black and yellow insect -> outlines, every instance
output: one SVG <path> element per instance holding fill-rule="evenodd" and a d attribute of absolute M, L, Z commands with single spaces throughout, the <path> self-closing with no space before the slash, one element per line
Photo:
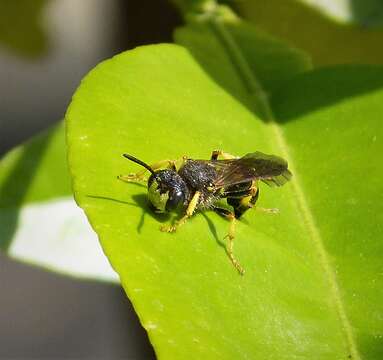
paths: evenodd
<path fill-rule="evenodd" d="M 235 157 L 221 151 L 213 151 L 210 160 L 195 160 L 184 157 L 179 160 L 163 160 L 150 166 L 131 155 L 125 154 L 123 156 L 145 168 L 142 172 L 117 177 L 124 181 L 147 181 L 148 187 L 148 197 L 153 207 L 156 212 L 174 212 L 184 214 L 174 225 L 166 225 L 159 228 L 165 232 L 174 232 L 190 218 L 196 210 L 200 211 L 211 209 L 230 220 L 229 232 L 225 238 L 228 238 L 227 253 L 232 263 L 241 275 L 245 272 L 233 254 L 233 241 L 235 233 L 235 221 L 241 217 L 247 210 L 254 207 L 259 195 L 258 181 L 261 181 L 269 185 L 281 186 L 290 179 L 292 175 L 285 160 L 279 157 L 258 152 L 250 153 L 240 158 Z M 221 199 L 226 199 L 227 203 L 233 210 L 217 205 Z M 147 180 L 145 175 L 147 169 L 151 174 Z M 276 209 L 262 209 L 273 213 Z M 224 158 L 219 160 L 219 156 Z"/>

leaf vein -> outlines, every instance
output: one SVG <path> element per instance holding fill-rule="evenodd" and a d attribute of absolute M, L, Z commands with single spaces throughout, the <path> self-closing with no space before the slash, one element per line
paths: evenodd
<path fill-rule="evenodd" d="M 295 196 L 297 207 L 301 214 L 304 222 L 308 231 L 309 236 L 315 247 L 330 288 L 330 293 L 335 305 L 336 310 L 344 333 L 346 347 L 353 359 L 361 359 L 357 347 L 353 332 L 343 304 L 341 299 L 341 295 L 335 274 L 332 268 L 319 230 L 314 218 L 313 214 L 307 201 L 295 167 L 291 157 L 290 152 L 281 128 L 277 122 L 262 86 L 257 79 L 241 50 L 230 33 L 225 27 L 223 21 L 216 10 L 209 18 L 209 23 L 225 50 L 245 88 L 254 101 L 255 107 L 255 112 L 269 124 L 276 138 L 277 145 L 280 149 L 282 154 L 287 160 L 294 175 L 294 181 L 292 181 L 292 189 Z"/>

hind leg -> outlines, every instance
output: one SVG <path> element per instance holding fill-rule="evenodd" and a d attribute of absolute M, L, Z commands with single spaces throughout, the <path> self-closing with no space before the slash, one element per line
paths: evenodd
<path fill-rule="evenodd" d="M 254 208 L 255 210 L 271 214 L 275 214 L 280 211 L 276 208 L 266 208 L 255 206 L 259 196 L 259 189 L 253 181 L 251 185 L 248 189 L 240 191 L 229 191 L 223 194 L 227 199 L 227 203 L 233 207 L 237 220 L 248 210 Z"/>
<path fill-rule="evenodd" d="M 225 237 L 225 240 L 227 237 L 228 241 L 228 242 L 226 246 L 226 251 L 229 258 L 234 267 L 236 268 L 240 275 L 243 275 L 245 271 L 238 261 L 235 257 L 233 251 L 233 245 L 235 236 L 235 232 L 236 218 L 234 213 L 226 209 L 217 207 L 213 207 L 214 211 L 228 219 L 230 222 L 228 233 Z"/>
<path fill-rule="evenodd" d="M 238 219 L 248 210 L 254 207 L 258 199 L 259 195 L 259 189 L 254 181 L 253 181 L 248 188 L 241 191 L 230 191 L 225 194 L 227 198 L 227 203 L 233 207 L 236 218 Z"/>

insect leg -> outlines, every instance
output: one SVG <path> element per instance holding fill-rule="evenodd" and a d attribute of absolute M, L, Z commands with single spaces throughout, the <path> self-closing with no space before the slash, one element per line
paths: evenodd
<path fill-rule="evenodd" d="M 166 168 L 174 170 L 176 170 L 176 160 L 172 160 L 166 159 L 165 160 L 161 160 L 149 166 L 154 170 L 157 170 L 161 168 Z"/>
<path fill-rule="evenodd" d="M 160 227 L 160 230 L 164 232 L 172 232 L 176 231 L 178 227 L 184 224 L 188 218 L 192 216 L 198 204 L 200 196 L 200 192 L 196 191 L 193 196 L 187 207 L 186 212 L 186 214 L 178 221 L 173 225 L 165 225 Z"/>
<path fill-rule="evenodd" d="M 277 214 L 280 210 L 276 208 L 266 208 L 255 206 L 259 196 L 259 189 L 253 184 L 249 189 L 240 191 L 230 191 L 224 192 L 222 197 L 227 197 L 227 203 L 233 207 L 237 220 L 248 210 L 252 208 L 258 211 L 267 213 L 272 214 Z"/>
<path fill-rule="evenodd" d="M 227 203 L 233 207 L 236 218 L 238 219 L 249 209 L 254 207 L 258 199 L 259 195 L 259 188 L 257 187 L 255 182 L 252 182 L 250 188 L 243 192 L 242 197 L 239 192 L 235 192 L 227 195 Z"/>
<path fill-rule="evenodd" d="M 145 170 L 144 170 L 137 173 L 133 173 L 125 175 L 118 175 L 117 178 L 118 179 L 125 182 L 146 182 L 147 180 L 148 179 L 144 176 L 145 174 Z"/>
<path fill-rule="evenodd" d="M 241 275 L 243 275 L 245 271 L 244 270 L 237 259 L 235 257 L 233 251 L 233 241 L 235 237 L 235 232 L 236 218 L 235 214 L 228 210 L 223 208 L 215 207 L 214 206 L 214 211 L 223 216 L 227 218 L 230 222 L 228 234 L 226 235 L 224 239 L 228 238 L 228 243 L 226 247 L 226 251 L 228 256 L 230 260 L 233 265 Z"/>
<path fill-rule="evenodd" d="M 144 169 L 136 173 L 132 173 L 127 175 L 119 175 L 117 178 L 120 180 L 127 182 L 137 182 L 141 181 L 145 182 L 148 180 L 145 176 L 146 171 L 149 171 L 146 169 Z M 157 170 L 161 168 L 166 168 L 176 170 L 176 161 L 174 160 L 165 159 L 157 162 L 149 166 L 153 170 Z"/>
<path fill-rule="evenodd" d="M 237 157 L 228 153 L 224 152 L 221 150 L 213 150 L 211 156 L 211 160 L 217 160 L 218 158 L 218 156 L 222 156 L 225 159 L 233 159 L 237 158 Z"/>
<path fill-rule="evenodd" d="M 262 212 L 268 213 L 271 214 L 275 214 L 279 213 L 279 209 L 277 208 L 265 208 L 256 206 L 255 209 L 256 210 Z"/>

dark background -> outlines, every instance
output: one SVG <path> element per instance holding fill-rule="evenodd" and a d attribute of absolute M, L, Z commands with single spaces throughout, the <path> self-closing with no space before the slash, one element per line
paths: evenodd
<path fill-rule="evenodd" d="M 9 149 L 63 118 L 72 95 L 84 75 L 99 62 L 122 51 L 139 45 L 172 41 L 172 30 L 182 22 L 178 14 L 169 2 L 162 0 L 80 0 L 48 0 L 44 6 L 41 16 L 46 45 L 42 53 L 32 58 L 20 54 L 0 42 L 0 157 Z M 146 334 L 121 287 L 102 283 L 81 281 L 62 276 L 20 263 L 15 262 L 0 254 L 0 359 L 154 359 L 154 354 Z"/>

